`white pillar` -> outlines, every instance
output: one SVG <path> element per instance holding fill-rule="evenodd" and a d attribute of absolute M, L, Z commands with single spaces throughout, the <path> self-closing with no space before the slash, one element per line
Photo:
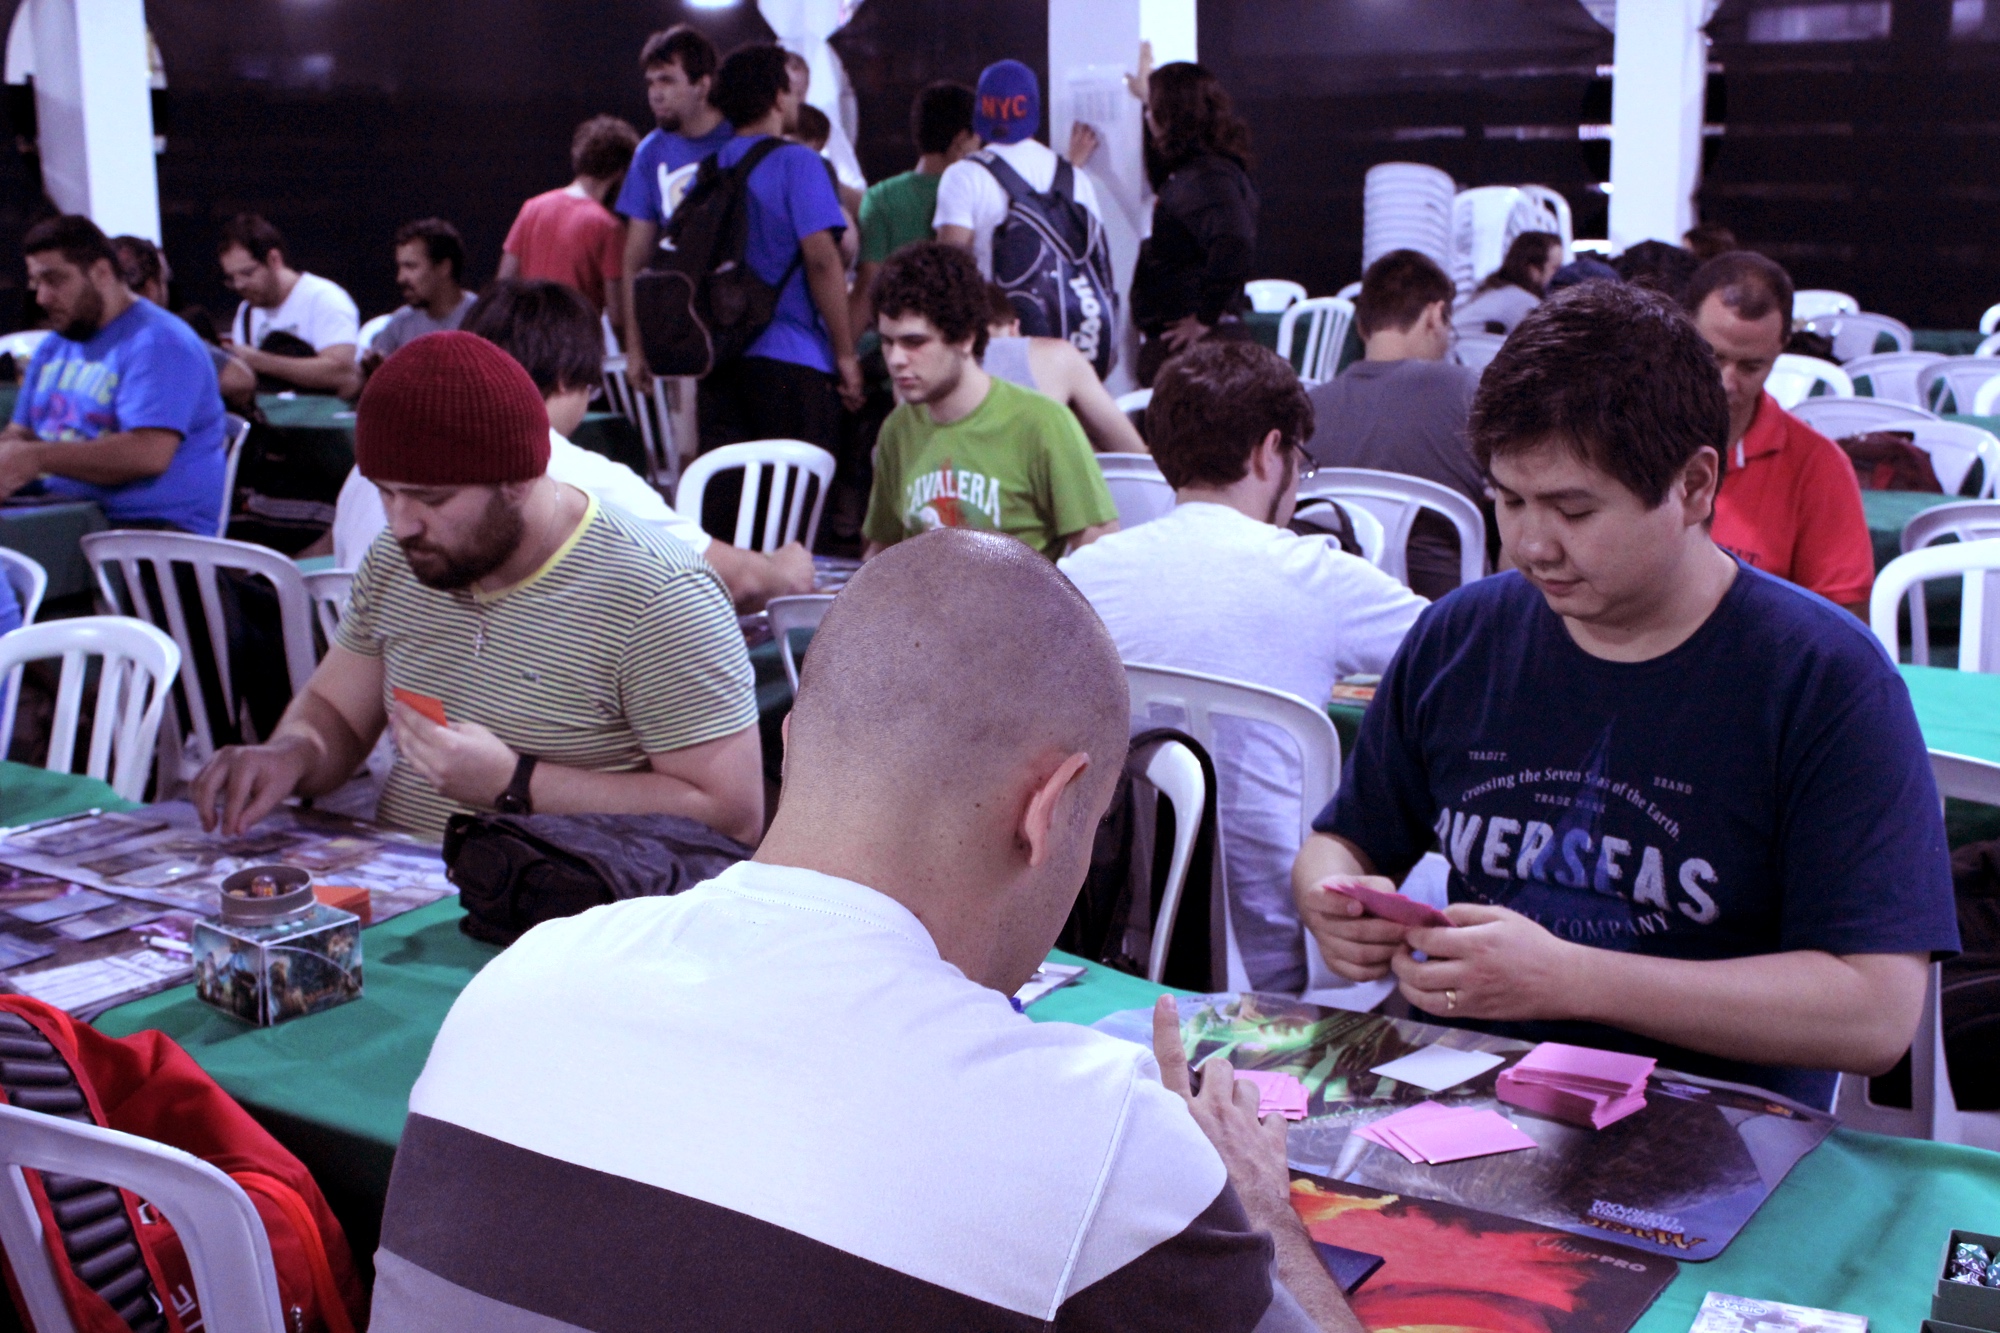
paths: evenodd
<path fill-rule="evenodd" d="M 1149 233 L 1152 200 L 1142 165 L 1143 107 L 1125 88 L 1125 75 L 1136 68 L 1141 40 L 1152 42 L 1155 65 L 1196 60 L 1196 0 L 1049 0 L 1049 84 L 1044 96 L 1049 143 L 1060 153 L 1066 150 L 1072 122 L 1079 119 L 1093 126 L 1104 141 L 1087 169 L 1101 206 L 1124 314 L 1129 315 L 1130 283 L 1140 241 Z M 1114 394 L 1137 386 L 1130 373 L 1137 352 L 1127 319 L 1121 319 L 1119 365 L 1106 382 Z"/>
<path fill-rule="evenodd" d="M 1694 221 L 1692 196 L 1699 178 L 1708 42 L 1701 28 L 1711 7 L 1702 0 L 1624 0 L 1616 6 L 1612 119 L 1612 169 L 1609 232 L 1614 252 L 1649 239 L 1676 244 Z"/>
<path fill-rule="evenodd" d="M 108 235 L 133 234 L 158 242 L 161 238 L 151 104 L 147 30 L 142 0 L 24 0 L 32 26 L 39 153 L 44 184 L 51 199 L 65 212 L 89 215 Z"/>

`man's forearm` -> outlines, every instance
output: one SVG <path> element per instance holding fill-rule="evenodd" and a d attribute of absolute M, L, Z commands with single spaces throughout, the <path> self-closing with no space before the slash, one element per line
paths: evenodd
<path fill-rule="evenodd" d="M 1303 1309 L 1325 1333 L 1364 1333 L 1364 1327 L 1354 1314 L 1346 1299 L 1321 1262 L 1303 1225 L 1294 1216 L 1289 1223 L 1281 1221 L 1270 1228 L 1275 1247 L 1279 1280 Z"/>
<path fill-rule="evenodd" d="M 848 319 L 847 296 L 844 273 L 838 261 L 837 252 L 830 258 L 809 253 L 806 259 L 807 281 L 815 304 L 827 328 L 836 360 L 843 360 L 854 356 L 854 343 Z"/>
<path fill-rule="evenodd" d="M 121 431 L 86 441 L 67 441 L 39 444 L 35 449 L 37 467 L 42 472 L 96 485 L 115 486 L 162 475 L 170 465 L 180 442 L 177 433 L 164 430 Z"/>
<path fill-rule="evenodd" d="M 1315 832 L 1305 843 L 1295 860 L 1292 879 L 1295 897 L 1316 888 L 1324 879 L 1335 876 L 1361 876 L 1374 874 L 1372 865 L 1345 841 L 1332 835 Z"/>
<path fill-rule="evenodd" d="M 657 241 L 657 224 L 631 219 L 626 228 L 622 276 L 617 283 L 628 357 L 643 358 L 635 306 L 632 297 L 632 280 L 646 266 Z"/>
<path fill-rule="evenodd" d="M 298 746 L 307 758 L 307 767 L 295 790 L 301 796 L 319 796 L 342 786 L 362 766 L 376 738 L 360 736 L 338 710 L 308 686 L 291 701 L 267 744 Z"/>
<path fill-rule="evenodd" d="M 0 428 L 0 441 L 15 440 L 33 440 L 38 438 L 31 429 L 21 423 L 10 421 Z"/>
<path fill-rule="evenodd" d="M 288 357 L 248 348 L 239 349 L 237 354 L 258 373 L 280 379 L 306 389 L 341 394 L 351 390 L 358 373 L 351 345 L 342 345 L 310 357 Z"/>
<path fill-rule="evenodd" d="M 1908 1047 L 1919 1015 L 1929 960 L 1917 955 L 1888 954 L 1840 956 L 1812 950 L 1721 960 L 1695 961 L 1655 957 L 1579 946 L 1573 1013 L 1549 1015 L 1593 1021 L 1714 1055 L 1747 1062 L 1836 1069 L 1871 1075 L 1887 1071 Z"/>
<path fill-rule="evenodd" d="M 618 773 L 593 771 L 546 763 L 536 766 L 529 791 L 537 814 L 671 814 L 690 818 L 748 845 L 755 845 L 762 833 L 763 815 L 761 766 L 751 775 L 755 781 L 702 785 L 651 769 Z"/>

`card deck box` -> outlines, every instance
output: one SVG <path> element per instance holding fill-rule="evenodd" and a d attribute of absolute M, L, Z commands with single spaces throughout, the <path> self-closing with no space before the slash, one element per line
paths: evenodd
<path fill-rule="evenodd" d="M 362 989 L 361 921 L 355 914 L 322 904 L 314 898 L 309 874 L 295 867 L 261 865 L 238 872 L 224 882 L 222 918 L 194 923 L 192 943 L 197 997 L 208 1004 L 258 1026 L 269 1026 L 297 1016 L 318 1012 L 358 997 Z M 262 898 L 244 898 L 230 886 L 260 876 L 276 879 L 283 892 Z"/>
<path fill-rule="evenodd" d="M 2000 1333 L 2000 1289 L 1951 1281 L 1946 1277 L 1955 1246 L 1963 1241 L 1981 1245 L 1989 1255 L 2000 1255 L 2000 1237 L 1966 1230 L 1952 1230 L 1944 1243 L 1931 1310 L 1932 1322 L 1960 1325 L 1989 1333 Z"/>

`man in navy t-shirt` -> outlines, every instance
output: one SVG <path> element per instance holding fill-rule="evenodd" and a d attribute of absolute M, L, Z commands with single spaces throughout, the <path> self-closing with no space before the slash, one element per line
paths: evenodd
<path fill-rule="evenodd" d="M 32 227 L 23 242 L 29 286 L 54 328 L 28 361 L 10 424 L 0 431 L 0 497 L 37 486 L 46 493 L 98 502 L 112 525 L 166 527 L 206 536 L 216 536 L 223 498 L 224 416 L 214 365 L 204 345 L 185 322 L 132 293 L 123 281 L 115 253 L 105 235 L 86 217 L 61 215 Z"/>
<path fill-rule="evenodd" d="M 834 448 L 841 404 L 858 409 L 863 387 L 848 320 L 844 262 L 838 245 L 846 221 L 824 160 L 807 147 L 788 142 L 767 153 L 750 171 L 746 261 L 750 269 L 780 291 L 773 320 L 743 355 L 718 365 L 702 382 L 698 403 L 702 449 L 745 440 L 793 439 Z M 713 100 L 735 128 L 734 138 L 716 153 L 715 166 L 729 169 L 794 122 L 805 91 L 789 70 L 786 52 L 774 45 L 751 45 L 731 53 L 718 72 Z"/>
<path fill-rule="evenodd" d="M 1729 419 L 1706 342 L 1665 298 L 1618 284 L 1582 284 L 1529 314 L 1484 374 L 1472 415 L 1474 454 L 1492 481 L 1503 542 L 1517 569 L 1461 588 L 1420 617 L 1380 685 L 1340 788 L 1294 867 L 1301 914 L 1331 968 L 1357 981 L 1394 973 L 1411 1004 L 1445 1023 L 1655 1055 L 1672 1068 L 1760 1086 L 1825 1107 L 1837 1072 L 1882 1073 L 1910 1046 L 1932 956 L 1958 948 L 1947 847 L 1926 748 L 1897 669 L 1863 626 L 1831 603 L 1738 563 L 1708 535 Z M 1433 847 L 1450 861 L 1451 928 L 1406 928 L 1372 918 L 1324 884 L 1363 876 L 1388 889 Z"/>
<path fill-rule="evenodd" d="M 719 63 L 717 52 L 706 36 L 684 23 L 653 34 L 646 42 L 641 55 L 649 104 L 658 125 L 636 147 L 614 209 L 627 220 L 624 252 L 626 343 L 629 373 L 643 386 L 650 380 L 630 299 L 630 278 L 648 265 L 657 244 L 659 232 L 692 182 L 701 161 L 732 140 L 735 131 L 709 100 Z"/>

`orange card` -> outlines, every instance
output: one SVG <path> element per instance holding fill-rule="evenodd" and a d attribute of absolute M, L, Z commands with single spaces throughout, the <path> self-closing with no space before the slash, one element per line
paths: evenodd
<path fill-rule="evenodd" d="M 393 687 L 392 694 L 394 699 L 441 726 L 448 725 L 444 705 L 438 699 L 399 687 Z"/>

